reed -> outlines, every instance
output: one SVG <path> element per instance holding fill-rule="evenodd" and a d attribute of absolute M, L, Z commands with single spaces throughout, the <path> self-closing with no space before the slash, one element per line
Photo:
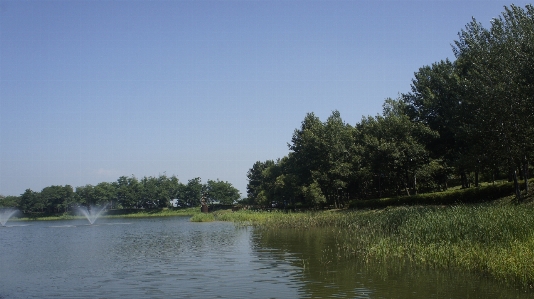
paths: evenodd
<path fill-rule="evenodd" d="M 364 210 L 329 212 L 284 213 L 278 212 L 240 212 L 220 214 L 215 219 L 251 224 L 263 229 L 275 229 L 288 228 L 301 229 L 328 228 L 337 239 L 339 246 L 347 257 L 357 257 L 367 261 L 387 261 L 398 260 L 410 262 L 418 266 L 433 268 L 448 268 L 475 272 L 490 276 L 505 282 L 531 288 L 534 284 L 534 210 L 530 204 L 519 205 L 501 201 L 488 204 L 445 206 L 426 206 L 392 207 L 376 210 Z"/>
<path fill-rule="evenodd" d="M 215 219 L 214 214 L 210 213 L 199 213 L 194 215 L 190 218 L 191 223 L 192 222 L 211 222 L 215 221 Z"/>

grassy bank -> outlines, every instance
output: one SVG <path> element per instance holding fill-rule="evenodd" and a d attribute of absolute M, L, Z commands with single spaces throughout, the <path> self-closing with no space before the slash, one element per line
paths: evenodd
<path fill-rule="evenodd" d="M 534 283 L 534 207 L 530 204 L 513 204 L 510 197 L 492 203 L 450 206 L 427 206 L 393 207 L 383 209 L 328 212 L 289 213 L 249 212 L 245 211 L 215 214 L 215 219 L 251 224 L 270 229 L 285 228 L 306 229 L 322 227 L 329 228 L 338 240 L 338 245 L 347 256 L 376 261 L 403 260 L 411 262 L 415 265 L 430 268 L 449 268 L 480 273 L 511 284 L 531 287 Z"/>
<path fill-rule="evenodd" d="M 104 213 L 98 218 L 134 218 L 157 217 L 182 216 L 192 216 L 200 213 L 200 208 L 193 207 L 195 208 L 177 209 L 152 209 L 148 210 L 142 209 L 131 209 L 109 210 Z M 58 220 L 84 219 L 85 216 L 70 213 L 58 214 L 48 214 L 40 214 L 22 215 L 18 215 L 21 217 L 15 217 L 9 220 L 14 221 L 20 220 L 22 221 L 31 220 L 49 221 Z"/>

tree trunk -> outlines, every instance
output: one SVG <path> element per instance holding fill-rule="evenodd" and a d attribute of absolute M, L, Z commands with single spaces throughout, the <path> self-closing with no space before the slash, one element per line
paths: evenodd
<path fill-rule="evenodd" d="M 528 180 L 529 179 L 528 172 L 528 161 L 526 157 L 525 156 L 525 160 L 523 166 L 523 175 L 525 182 L 525 191 L 528 196 L 529 191 Z"/>
<path fill-rule="evenodd" d="M 479 173 L 478 168 L 475 172 L 475 187 L 478 188 L 479 186 Z"/>
<path fill-rule="evenodd" d="M 410 196 L 409 187 L 409 177 L 408 170 L 406 170 L 405 173 L 404 184 L 405 190 L 407 194 L 407 196 Z"/>
<path fill-rule="evenodd" d="M 461 173 L 462 189 L 469 188 L 469 184 L 468 182 L 466 173 L 463 170 Z"/>
<path fill-rule="evenodd" d="M 416 195 L 418 194 L 417 189 L 417 178 L 415 172 L 414 175 L 414 194 Z"/>
<path fill-rule="evenodd" d="M 517 170 L 514 170 L 513 173 L 514 186 L 515 190 L 516 198 L 518 201 L 519 202 L 521 202 L 521 195 L 518 181 L 517 174 Z"/>

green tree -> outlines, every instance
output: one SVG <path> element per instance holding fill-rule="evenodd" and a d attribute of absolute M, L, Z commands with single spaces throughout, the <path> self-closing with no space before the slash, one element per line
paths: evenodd
<path fill-rule="evenodd" d="M 16 196 L 4 196 L 0 195 L 0 207 L 5 208 L 12 208 L 19 207 L 20 205 L 20 197 Z"/>
<path fill-rule="evenodd" d="M 19 208 L 23 211 L 23 213 L 42 211 L 44 208 L 40 201 L 40 193 L 38 192 L 33 191 L 30 189 L 26 189 L 24 193 L 20 196 Z"/>
<path fill-rule="evenodd" d="M 291 162 L 290 173 L 298 180 L 297 184 L 307 189 L 302 189 L 303 194 L 313 189 L 320 188 L 322 195 L 314 198 L 324 198 L 326 204 L 339 205 L 340 195 L 346 193 L 348 185 L 352 177 L 352 155 L 354 150 L 352 133 L 353 128 L 342 120 L 339 111 L 333 111 L 326 122 L 322 123 L 313 113 L 307 114 L 301 125 L 300 129 L 295 131 L 289 145 Z M 315 200 L 309 204 L 316 204 L 321 201 Z"/>
<path fill-rule="evenodd" d="M 235 202 L 240 199 L 240 192 L 234 187 L 233 187 L 231 183 L 225 181 L 221 181 L 217 180 L 218 181 L 208 180 L 205 188 L 209 202 L 214 202 L 218 201 L 222 204 L 229 205 Z"/>
<path fill-rule="evenodd" d="M 141 208 L 141 198 L 140 200 L 141 192 L 141 185 L 135 176 L 130 177 L 122 176 L 114 183 L 114 185 L 117 191 L 117 201 L 120 206 L 124 208 Z"/>
<path fill-rule="evenodd" d="M 81 204 L 86 206 L 95 205 L 97 201 L 96 198 L 94 190 L 94 186 L 88 184 L 84 186 L 80 186 L 76 187 L 75 196 L 76 194 L 76 201 Z"/>
<path fill-rule="evenodd" d="M 363 161 L 362 168 L 369 174 L 368 179 L 372 179 L 374 188 L 380 198 L 383 194 L 399 194 L 402 189 L 410 196 L 410 189 L 417 191 L 415 175 L 419 169 L 429 161 L 429 152 L 425 146 L 431 139 L 437 137 L 436 133 L 423 123 L 411 121 L 409 117 L 404 113 L 405 109 L 404 102 L 397 100 L 387 99 L 384 105 L 383 116 L 370 117 L 364 118 L 356 127 L 356 141 L 363 150 Z"/>
<path fill-rule="evenodd" d="M 48 211 L 53 212 L 67 211 L 74 202 L 75 198 L 73 188 L 69 185 L 64 186 L 51 186 L 43 188 L 40 194 L 42 204 L 44 205 L 42 209 L 47 209 Z"/>
<path fill-rule="evenodd" d="M 116 199 L 117 195 L 117 191 L 115 187 L 112 183 L 106 182 L 102 182 L 94 186 L 94 200 L 95 198 L 94 204 L 99 205 L 109 205 L 110 208 L 113 208 L 113 201 Z"/>
<path fill-rule="evenodd" d="M 199 206 L 202 197 L 204 192 L 205 192 L 205 188 L 201 182 L 201 178 L 198 177 L 193 179 L 188 180 L 188 182 L 183 189 L 182 196 L 179 200 L 181 205 L 190 206 Z"/>
<path fill-rule="evenodd" d="M 523 163 L 524 177 L 528 176 L 527 171 L 533 144 L 534 131 L 533 126 L 534 116 L 531 112 L 534 91 L 532 70 L 534 66 L 534 9 L 533 5 L 528 5 L 523 9 L 513 5 L 505 9 L 501 16 L 492 20 L 490 29 L 486 29 L 474 19 L 459 34 L 459 40 L 455 42 L 454 51 L 463 76 L 469 98 L 472 104 L 470 123 L 470 137 L 483 136 L 483 139 L 473 139 L 477 144 L 480 155 L 487 158 L 483 160 L 486 164 L 495 165 L 504 161 L 514 178 L 517 197 L 520 198 L 519 186 L 517 180 L 517 171 Z"/>
<path fill-rule="evenodd" d="M 258 197 L 263 189 L 262 187 L 263 181 L 264 183 L 263 171 L 274 164 L 274 160 L 268 160 L 264 162 L 259 161 L 255 162 L 252 167 L 247 173 L 248 182 L 247 185 L 247 199 L 250 204 L 259 204 L 260 200 Z"/>
<path fill-rule="evenodd" d="M 436 184 L 447 188 L 447 179 L 450 175 L 452 170 L 451 166 L 456 167 L 456 172 L 460 174 L 471 167 L 470 159 L 462 159 L 462 155 L 472 152 L 472 141 L 467 136 L 467 120 L 470 116 L 469 103 L 465 94 L 463 79 L 460 75 L 455 63 L 446 60 L 420 68 L 412 82 L 411 93 L 403 94 L 402 99 L 406 104 L 406 113 L 413 121 L 422 123 L 438 133 L 438 137 L 426 144 L 435 163 L 436 171 L 440 171 L 441 175 L 435 176 Z"/>

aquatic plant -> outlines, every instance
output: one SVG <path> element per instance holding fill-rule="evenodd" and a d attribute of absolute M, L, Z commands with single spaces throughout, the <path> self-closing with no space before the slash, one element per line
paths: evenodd
<path fill-rule="evenodd" d="M 213 214 L 211 213 L 199 213 L 194 215 L 193 215 L 190 220 L 192 222 L 210 222 L 215 221 L 215 218 Z"/>
<path fill-rule="evenodd" d="M 534 209 L 528 205 L 494 203 L 488 204 L 445 206 L 423 206 L 397 207 L 374 210 L 342 211 L 336 212 L 309 212 L 299 213 L 239 212 L 223 214 L 216 219 L 251 224 L 263 229 L 272 230 L 287 228 L 299 229 L 326 228 L 337 240 L 337 244 L 347 258 L 357 258 L 367 261 L 406 261 L 419 266 L 431 268 L 450 268 L 481 273 L 509 283 L 518 284 L 526 287 L 534 285 Z"/>

